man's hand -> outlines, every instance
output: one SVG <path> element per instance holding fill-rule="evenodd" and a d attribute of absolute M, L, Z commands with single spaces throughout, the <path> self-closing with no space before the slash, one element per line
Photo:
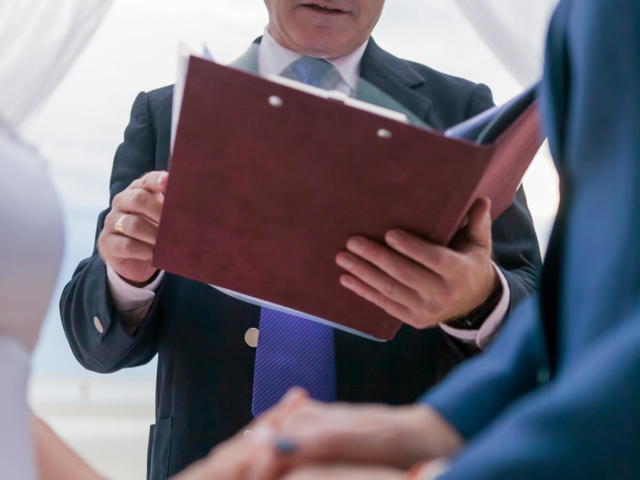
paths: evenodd
<path fill-rule="evenodd" d="M 421 329 L 466 316 L 486 301 L 501 283 L 491 260 L 492 248 L 490 201 L 486 199 L 477 201 L 469 212 L 467 224 L 458 234 L 449 248 L 433 244 L 406 232 L 395 230 L 388 232 L 385 239 L 387 247 L 360 236 L 351 238 L 347 244 L 348 252 L 341 252 L 336 259 L 337 264 L 348 272 L 340 278 L 342 285 L 383 309 L 391 315 L 412 326 Z"/>
<path fill-rule="evenodd" d="M 325 463 L 343 463 L 381 466 L 403 470 L 408 469 L 420 462 L 452 457 L 463 444 L 463 439 L 440 415 L 427 406 L 417 405 L 404 407 L 370 406 L 342 404 L 326 404 L 307 400 L 280 420 L 277 430 L 279 440 L 275 445 L 275 450 L 288 468 Z"/>
<path fill-rule="evenodd" d="M 122 277 L 134 286 L 144 286 L 155 273 L 156 269 L 151 265 L 164 198 L 163 193 L 166 188 L 168 177 L 166 172 L 156 171 L 147 174 L 135 181 L 126 189 L 114 197 L 112 204 L 112 209 L 105 219 L 104 227 L 98 239 L 98 248 L 101 258 L 107 263 Z M 116 226 L 119 220 L 125 233 L 117 232 Z"/>

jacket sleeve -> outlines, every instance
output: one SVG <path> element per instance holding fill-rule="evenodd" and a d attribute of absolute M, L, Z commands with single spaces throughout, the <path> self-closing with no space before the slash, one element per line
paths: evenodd
<path fill-rule="evenodd" d="M 468 361 L 456 370 L 447 378 L 423 397 L 420 402 L 428 405 L 436 410 L 467 440 L 471 439 L 496 417 L 512 400 L 535 388 L 539 381 L 546 380 L 547 365 L 544 339 L 539 316 L 539 297 L 535 295 L 524 302 L 517 309 L 512 318 L 490 346 L 483 354 Z"/>
<path fill-rule="evenodd" d="M 503 272 L 508 282 L 510 291 L 510 302 L 506 317 L 510 315 L 517 305 L 536 291 L 542 266 L 542 261 L 540 249 L 531 214 L 528 208 L 524 187 L 520 187 L 511 206 L 493 222 L 492 231 L 494 260 Z M 470 118 L 494 106 L 492 95 L 490 89 L 481 83 L 476 89 L 471 101 L 468 116 Z"/>
<path fill-rule="evenodd" d="M 141 327 L 132 338 L 125 333 L 108 289 L 106 267 L 95 247 L 93 255 L 79 264 L 71 280 L 64 289 L 60 303 L 61 316 L 64 329 L 74 355 L 85 368 L 102 373 L 113 372 L 123 368 L 145 364 L 155 356 L 157 349 L 156 304 L 152 305 Z M 110 204 L 117 194 L 127 188 L 130 183 L 144 174 L 155 169 L 155 133 L 150 120 L 147 94 L 141 93 L 134 102 L 130 122 L 125 131 L 124 141 L 119 147 L 115 156 L 110 185 Z M 110 211 L 110 207 L 99 215 L 96 236 L 96 241 L 104 226 L 104 219 Z"/>
<path fill-rule="evenodd" d="M 502 412 L 495 423 L 489 425 L 453 462 L 449 472 L 437 479 L 442 480 L 500 480 L 517 479 L 538 480 L 564 478 L 630 480 L 640 478 L 640 457 L 637 450 L 640 445 L 640 328 L 640 317 L 637 313 L 635 318 L 628 318 L 622 325 L 605 335 L 589 350 L 589 354 L 570 365 L 550 384 L 520 399 Z M 465 390 L 464 396 L 471 405 L 477 401 Z M 492 385 L 488 384 L 485 389 L 492 392 Z M 512 378 L 517 382 L 520 373 Z"/>
<path fill-rule="evenodd" d="M 550 247 L 565 253 L 560 262 L 546 265 L 544 315 L 529 315 L 529 301 L 519 308 L 487 354 L 463 367 L 424 400 L 443 414 L 470 441 L 440 480 L 541 480 L 562 478 L 630 480 L 640 478 L 640 309 L 638 302 L 638 196 L 638 163 L 640 148 L 637 135 L 640 115 L 637 84 L 640 77 L 640 4 L 635 0 L 594 0 L 590 2 L 561 1 L 550 30 L 545 73 L 545 123 L 564 186 L 561 209 L 569 212 L 555 226 L 572 233 L 554 238 Z M 543 344 L 542 319 L 547 325 L 546 331 L 558 341 L 557 345 L 546 342 L 561 362 L 552 382 L 530 389 L 537 363 L 538 384 L 548 376 L 546 355 L 536 360 L 535 343 Z M 599 236 L 591 228 L 612 211 L 625 212 L 608 225 L 607 236 Z M 616 282 L 608 291 L 602 288 L 603 282 Z M 611 239 L 611 245 L 596 241 L 603 238 Z M 591 102 L 597 96 L 607 101 Z"/>

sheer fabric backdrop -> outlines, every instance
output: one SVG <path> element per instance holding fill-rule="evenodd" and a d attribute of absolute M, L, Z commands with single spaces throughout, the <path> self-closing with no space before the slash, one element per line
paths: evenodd
<path fill-rule="evenodd" d="M 0 125 L 16 130 L 38 109 L 64 76 L 99 25 L 107 12 L 113 0 L 0 0 Z"/>
<path fill-rule="evenodd" d="M 559 0 L 456 0 L 457 5 L 482 38 L 501 61 L 521 84 L 526 87 L 532 85 L 541 77 L 547 28 L 551 16 Z"/>

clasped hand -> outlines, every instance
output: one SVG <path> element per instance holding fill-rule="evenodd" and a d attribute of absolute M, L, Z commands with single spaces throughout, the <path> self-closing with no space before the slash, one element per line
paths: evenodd
<path fill-rule="evenodd" d="M 396 408 L 381 406 L 353 406 L 341 403 L 328 405 L 310 400 L 303 390 L 294 389 L 275 407 L 249 426 L 249 434 L 242 433 L 213 450 L 209 456 L 191 467 L 174 480 L 312 480 L 321 479 L 344 480 L 404 480 L 406 471 L 417 463 L 454 455 L 462 445 L 462 438 L 434 411 L 428 407 L 419 405 Z"/>

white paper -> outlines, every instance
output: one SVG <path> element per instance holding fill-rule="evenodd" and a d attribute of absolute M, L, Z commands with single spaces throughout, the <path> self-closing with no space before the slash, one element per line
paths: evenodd
<path fill-rule="evenodd" d="M 209 49 L 205 45 L 203 48 L 203 54 L 199 55 L 193 52 L 193 50 L 184 43 L 179 43 L 178 48 L 177 79 L 174 88 L 173 94 L 172 115 L 171 132 L 170 151 L 173 152 L 181 110 L 188 71 L 189 63 L 191 56 L 199 57 L 212 62 L 214 61 Z"/>
<path fill-rule="evenodd" d="M 236 299 L 255 305 L 273 310 L 278 311 L 320 323 L 327 326 L 345 331 L 349 333 L 379 342 L 386 342 L 386 340 L 378 339 L 370 335 L 364 333 L 338 324 L 322 318 L 311 315 L 286 307 L 253 297 L 212 285 L 210 286 Z"/>

